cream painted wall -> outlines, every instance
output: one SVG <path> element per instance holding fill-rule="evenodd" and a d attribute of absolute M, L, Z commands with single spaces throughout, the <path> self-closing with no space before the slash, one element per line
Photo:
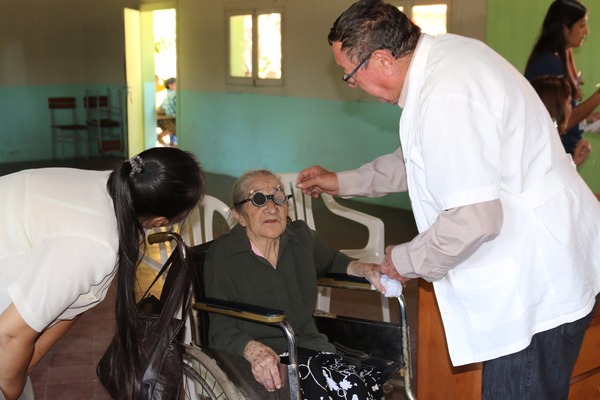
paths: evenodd
<path fill-rule="evenodd" d="M 123 11 L 124 7 L 137 8 L 139 0 L 91 0 L 83 2 L 75 0 L 55 0 L 49 1 L 27 0 L 3 2 L 2 9 L 3 16 L 0 26 L 0 86 L 19 86 L 86 84 L 124 81 L 124 71 L 123 66 L 124 54 Z"/>
<path fill-rule="evenodd" d="M 0 111 L 0 120 L 4 121 L 0 127 L 0 162 L 11 162 L 48 159 L 52 157 L 52 143 L 48 97 L 71 96 L 77 97 L 79 122 L 84 121 L 83 97 L 88 90 L 112 91 L 111 97 L 119 95 L 125 84 L 124 32 L 123 11 L 125 7 L 138 8 L 140 0 L 19 0 L 2 2 L 3 17 L 0 26 L 0 98 L 3 102 Z M 83 152 L 67 145 L 66 157 L 82 156 Z M 93 155 L 96 147 L 91 143 L 90 149 Z"/>
<path fill-rule="evenodd" d="M 252 1 L 252 5 L 261 3 L 266 7 L 279 7 L 283 9 L 284 65 L 285 84 L 283 88 L 251 88 L 227 87 L 225 83 L 226 67 L 226 34 L 225 13 L 227 9 L 247 7 L 248 1 L 232 0 L 178 0 L 179 26 L 184 28 L 179 37 L 180 85 L 190 90 L 201 91 L 224 92 L 248 91 L 252 93 L 351 101 L 372 100 L 358 90 L 349 90 L 342 80 L 340 71 L 333 61 L 330 48 L 327 42 L 327 35 L 333 22 L 354 1 L 346 0 L 264 0 Z M 486 0 L 453 0 L 449 26 L 450 32 L 485 40 Z"/>

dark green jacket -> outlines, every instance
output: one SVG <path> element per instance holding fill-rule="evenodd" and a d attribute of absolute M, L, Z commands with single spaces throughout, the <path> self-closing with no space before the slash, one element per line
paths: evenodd
<path fill-rule="evenodd" d="M 205 264 L 205 277 L 206 293 L 208 297 L 241 302 L 285 311 L 287 319 L 294 329 L 298 346 L 321 351 L 335 351 L 333 345 L 329 343 L 325 335 L 318 332 L 312 317 L 316 304 L 317 294 L 317 279 L 329 272 L 345 272 L 351 259 L 338 251 L 331 250 L 324 245 L 316 232 L 312 230 L 302 221 L 296 221 L 288 225 L 280 239 L 277 268 L 273 268 L 268 261 L 252 252 L 250 242 L 243 227 L 237 225 L 227 234 L 216 239 L 209 251 Z M 287 343 L 283 331 L 279 328 L 213 314 L 210 318 L 209 343 L 211 347 L 242 355 L 246 344 L 251 340 L 257 340 L 271 347 L 279 354 L 287 350 Z"/>

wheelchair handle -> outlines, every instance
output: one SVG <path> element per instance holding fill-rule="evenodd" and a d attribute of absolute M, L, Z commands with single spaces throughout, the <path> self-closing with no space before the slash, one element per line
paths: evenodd
<path fill-rule="evenodd" d="M 171 240 L 176 240 L 179 245 L 179 241 L 182 241 L 181 236 L 174 232 L 158 232 L 156 233 L 150 234 L 147 239 L 149 244 L 155 244 L 168 241 Z"/>
<path fill-rule="evenodd" d="M 179 248 L 182 249 L 184 258 L 186 258 L 185 243 L 182 237 L 178 234 L 174 232 L 168 231 L 170 232 L 159 232 L 151 234 L 148 236 L 147 240 L 149 244 L 155 244 L 165 242 L 171 240 L 175 240 Z"/>

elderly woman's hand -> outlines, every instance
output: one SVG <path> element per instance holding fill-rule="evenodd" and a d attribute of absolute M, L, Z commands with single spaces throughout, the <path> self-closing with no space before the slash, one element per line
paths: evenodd
<path fill-rule="evenodd" d="M 244 350 L 244 356 L 251 364 L 253 374 L 256 380 L 264 386 L 267 390 L 271 392 L 282 387 L 281 377 L 279 371 L 279 356 L 269 347 L 255 340 L 248 342 Z"/>
<path fill-rule="evenodd" d="M 347 268 L 347 274 L 352 276 L 356 276 L 363 277 L 369 281 L 380 293 L 385 293 L 386 291 L 385 287 L 381 284 L 380 277 L 381 277 L 378 264 L 368 263 L 363 263 L 359 261 L 352 261 Z"/>

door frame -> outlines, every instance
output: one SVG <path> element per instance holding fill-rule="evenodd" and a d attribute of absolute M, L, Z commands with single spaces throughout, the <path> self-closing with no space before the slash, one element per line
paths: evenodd
<path fill-rule="evenodd" d="M 156 10 L 167 9 L 173 9 L 177 10 L 176 1 L 147 1 L 140 5 L 139 11 L 126 8 L 126 12 L 133 11 L 138 12 L 137 39 L 133 39 L 135 22 L 129 23 L 125 17 L 126 44 L 125 48 L 126 56 L 127 86 L 127 113 L 129 145 L 129 156 L 133 155 L 156 145 L 156 107 L 155 103 L 156 93 L 154 57 L 154 24 L 152 12 Z M 132 40 L 128 42 L 128 34 Z M 131 24 L 131 29 L 127 26 Z"/>

